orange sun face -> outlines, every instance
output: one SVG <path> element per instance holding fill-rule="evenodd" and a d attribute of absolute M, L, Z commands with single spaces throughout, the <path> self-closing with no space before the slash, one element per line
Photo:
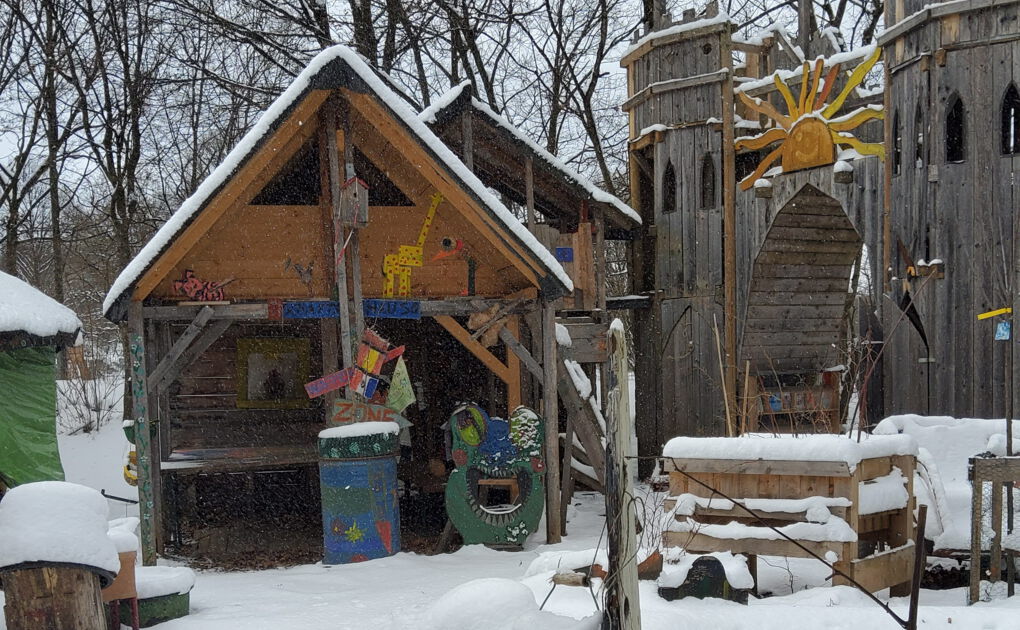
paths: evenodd
<path fill-rule="evenodd" d="M 772 150 L 759 164 L 753 173 L 740 182 L 740 189 L 747 190 L 779 160 L 784 173 L 831 164 L 835 161 L 837 146 L 849 147 L 864 155 L 875 155 L 884 159 L 884 147 L 879 143 L 865 143 L 852 136 L 852 131 L 869 120 L 884 118 L 884 111 L 879 107 L 861 108 L 843 116 L 835 117 L 854 88 L 858 86 L 880 57 L 881 49 L 877 49 L 852 72 L 844 88 L 831 103 L 825 104 L 839 75 L 840 64 L 833 65 L 819 90 L 824 64 L 822 59 L 817 59 L 813 72 L 807 62 L 803 63 L 799 98 L 795 99 L 785 81 L 777 74 L 773 77 L 777 89 L 784 99 L 788 114 L 782 114 L 767 101 L 752 98 L 739 91 L 738 96 L 747 107 L 770 118 L 776 126 L 754 138 L 739 138 L 735 148 L 757 150 L 778 142 L 779 146 Z"/>

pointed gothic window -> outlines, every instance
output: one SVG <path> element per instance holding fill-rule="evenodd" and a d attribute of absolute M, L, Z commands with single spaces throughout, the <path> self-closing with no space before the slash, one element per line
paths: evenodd
<path fill-rule="evenodd" d="M 706 208 L 714 207 L 716 204 L 716 185 L 715 164 L 711 153 L 706 153 L 703 158 L 701 166 L 701 189 L 700 208 Z"/>
<path fill-rule="evenodd" d="M 671 161 L 669 161 L 663 174 L 662 191 L 662 211 L 665 213 L 676 211 L 677 207 L 677 180 L 674 168 Z"/>
<path fill-rule="evenodd" d="M 902 159 L 902 132 L 900 124 L 899 110 L 895 110 L 893 116 L 892 122 L 893 144 L 892 167 L 893 175 L 899 175 L 901 171 Z"/>
<path fill-rule="evenodd" d="M 1002 154 L 1020 154 L 1020 95 L 1015 84 L 1011 83 L 1007 89 L 1003 99 L 1001 116 L 1002 116 L 1001 138 Z"/>

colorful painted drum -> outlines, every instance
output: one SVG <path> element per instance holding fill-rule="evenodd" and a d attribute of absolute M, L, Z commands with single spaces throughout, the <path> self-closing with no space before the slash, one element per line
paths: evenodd
<path fill-rule="evenodd" d="M 324 546 L 324 565 L 352 563 L 389 556 L 400 549 L 396 451 L 398 444 L 395 431 L 377 434 L 345 435 L 320 435 L 320 483 L 322 503 Z"/>

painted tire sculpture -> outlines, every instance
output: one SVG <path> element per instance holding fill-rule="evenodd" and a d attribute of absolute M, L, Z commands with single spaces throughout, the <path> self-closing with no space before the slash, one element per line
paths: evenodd
<path fill-rule="evenodd" d="M 450 475 L 446 486 L 445 501 L 449 518 L 463 537 L 465 544 L 486 544 L 496 546 L 519 547 L 537 527 L 544 508 L 544 421 L 531 409 L 519 407 L 512 413 L 509 421 L 489 417 L 478 405 L 466 404 L 457 408 L 451 416 L 452 452 L 456 468 Z M 495 506 L 485 499 L 493 489 L 509 494 L 509 502 Z"/>

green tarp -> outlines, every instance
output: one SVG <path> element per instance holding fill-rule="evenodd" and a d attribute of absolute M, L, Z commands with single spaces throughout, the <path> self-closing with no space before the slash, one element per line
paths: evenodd
<path fill-rule="evenodd" d="M 63 480 L 64 476 L 57 447 L 56 420 L 55 351 L 53 347 L 35 347 L 0 352 L 0 477 L 9 486 L 44 480 Z"/>

